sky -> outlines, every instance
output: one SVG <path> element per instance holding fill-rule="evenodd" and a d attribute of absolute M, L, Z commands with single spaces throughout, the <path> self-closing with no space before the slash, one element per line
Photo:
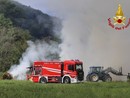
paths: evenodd
<path fill-rule="evenodd" d="M 25 5 L 30 6 L 33 8 L 41 10 L 44 13 L 60 18 L 62 21 L 63 27 L 61 31 L 62 35 L 63 42 L 60 46 L 62 50 L 61 55 L 60 53 L 61 59 L 61 60 L 70 59 L 79 59 L 83 61 L 84 63 L 84 70 L 88 70 L 89 65 L 90 66 L 94 66 L 99 65 L 107 67 L 109 66 L 113 67 L 117 69 L 122 66 L 123 68 L 124 73 L 126 73 L 130 72 L 130 59 L 129 61 L 130 55 L 130 26 L 124 30 L 119 31 L 112 28 L 108 25 L 108 18 L 112 18 L 114 17 L 118 7 L 118 4 L 121 4 L 125 17 L 127 18 L 126 23 L 127 25 L 128 20 L 130 17 L 130 8 L 129 3 L 130 5 L 130 0 L 15 0 Z"/>

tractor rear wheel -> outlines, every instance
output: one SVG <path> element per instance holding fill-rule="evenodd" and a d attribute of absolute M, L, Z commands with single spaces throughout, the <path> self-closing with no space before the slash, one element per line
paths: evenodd
<path fill-rule="evenodd" d="M 90 81 L 94 82 L 98 82 L 99 78 L 98 74 L 94 73 L 90 75 Z"/>

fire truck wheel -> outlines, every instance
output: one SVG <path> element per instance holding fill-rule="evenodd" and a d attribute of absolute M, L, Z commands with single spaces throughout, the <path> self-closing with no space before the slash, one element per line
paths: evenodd
<path fill-rule="evenodd" d="M 64 77 L 63 82 L 63 83 L 67 84 L 70 83 L 70 78 L 68 77 Z"/>
<path fill-rule="evenodd" d="M 40 79 L 40 83 L 47 83 L 47 79 L 45 77 L 41 77 Z"/>

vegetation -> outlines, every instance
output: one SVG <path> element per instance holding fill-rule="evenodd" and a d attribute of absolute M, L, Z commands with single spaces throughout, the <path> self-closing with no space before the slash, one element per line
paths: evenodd
<path fill-rule="evenodd" d="M 9 69 L 12 64 L 18 63 L 18 61 L 22 54 L 25 50 L 27 48 L 27 44 L 26 41 L 29 40 L 30 37 L 29 32 L 24 30 L 17 27 L 13 27 L 11 20 L 7 18 L 5 18 L 3 14 L 0 14 L 0 47 L 1 45 L 0 50 L 0 71 L 5 71 Z"/>
<path fill-rule="evenodd" d="M 11 66 L 11 65 L 19 63 L 19 60 L 22 54 L 26 49 L 28 47 L 27 44 L 27 40 L 33 40 L 31 41 L 41 40 L 45 40 L 46 42 L 46 38 L 48 43 L 49 41 L 47 40 L 52 40 L 57 42 L 60 43 L 60 39 L 56 36 L 54 31 L 53 30 L 55 27 L 53 22 L 53 18 L 55 17 L 52 17 L 46 14 L 43 14 L 41 11 L 33 9 L 30 7 L 25 6 L 17 2 L 10 0 L 0 0 L 0 47 L 0 73 L 1 71 L 3 72 L 7 71 Z M 57 58 L 59 54 L 56 54 L 56 56 Z M 52 54 L 51 54 L 52 56 L 54 55 Z"/>
<path fill-rule="evenodd" d="M 13 81 L 15 80 L 7 81 L 2 81 L 4 80 L 0 81 L 0 98 L 45 98 L 43 97 L 48 98 L 130 98 L 130 84 L 126 82 L 114 82 L 108 83 L 104 82 L 92 83 L 88 83 L 72 84 L 45 84 L 33 83 L 29 81 Z"/>
<path fill-rule="evenodd" d="M 5 17 L 11 19 L 11 22 L 12 20 L 14 26 L 29 30 L 32 37 L 33 36 L 35 41 L 35 39 L 41 39 L 42 39 L 42 38 L 50 36 L 51 38 L 55 38 L 56 37 L 54 33 L 54 30 L 53 30 L 55 26 L 53 22 L 53 18 L 55 18 L 50 16 L 46 14 L 45 14 L 38 10 L 33 9 L 29 6 L 25 6 L 17 2 L 12 1 L 8 0 L 0 0 L 0 13 L 4 13 Z"/>

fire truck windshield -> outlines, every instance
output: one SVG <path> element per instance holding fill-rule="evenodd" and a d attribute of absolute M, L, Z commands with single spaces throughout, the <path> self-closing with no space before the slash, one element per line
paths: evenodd
<path fill-rule="evenodd" d="M 76 64 L 76 70 L 82 70 L 83 69 L 81 64 Z"/>
<path fill-rule="evenodd" d="M 41 67 L 34 67 L 34 74 L 37 75 L 41 74 Z"/>

